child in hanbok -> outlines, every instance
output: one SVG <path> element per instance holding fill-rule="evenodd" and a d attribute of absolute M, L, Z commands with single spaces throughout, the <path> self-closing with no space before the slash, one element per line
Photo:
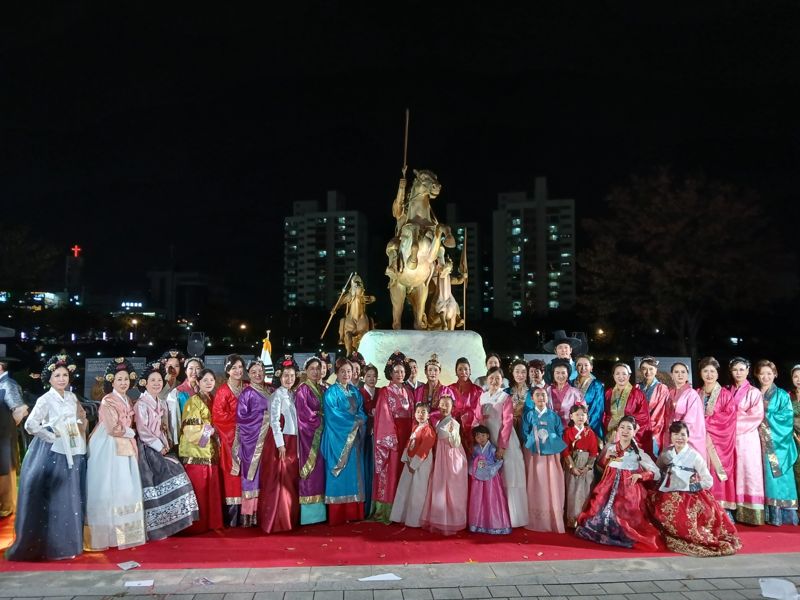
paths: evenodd
<path fill-rule="evenodd" d="M 495 457 L 496 448 L 490 441 L 490 432 L 488 428 L 482 425 L 473 427 L 472 432 L 474 442 L 472 459 L 469 473 L 472 478 L 470 489 L 468 522 L 470 532 L 494 534 L 510 534 L 512 531 L 505 490 L 499 472 L 503 465 L 503 460 Z"/>
<path fill-rule="evenodd" d="M 436 440 L 436 433 L 428 421 L 429 413 L 427 403 L 417 403 L 415 409 L 416 427 L 412 432 L 401 458 L 401 462 L 403 466 L 390 517 L 391 521 L 404 523 L 407 527 L 421 527 L 420 521 L 428 491 L 433 463 L 433 447 Z"/>
<path fill-rule="evenodd" d="M 664 476 L 658 491 L 648 499 L 648 505 L 653 518 L 660 528 L 668 549 L 674 552 L 700 557 L 733 555 L 741 546 L 735 527 L 726 512 L 710 491 L 713 481 L 705 459 L 690 444 L 690 431 L 683 421 L 673 421 L 669 428 L 671 445 L 662 452 L 657 462 Z"/>
<path fill-rule="evenodd" d="M 630 548 L 637 544 L 652 550 L 658 550 L 659 532 L 649 520 L 646 504 L 647 491 L 643 482 L 660 479 L 660 471 L 648 454 L 638 447 L 634 439 L 637 423 L 633 415 L 624 415 L 619 421 L 617 428 L 617 440 L 606 445 L 598 460 L 600 466 L 604 468 L 602 479 L 595 487 L 586 508 L 577 519 L 578 525 L 575 532 L 578 537 L 602 544 Z"/>
<path fill-rule="evenodd" d="M 575 528 L 578 515 L 582 512 L 584 506 L 589 496 L 594 479 L 594 464 L 598 454 L 598 439 L 594 432 L 588 425 L 588 416 L 587 407 L 583 405 L 574 405 L 570 410 L 570 419 L 569 426 L 564 434 L 563 440 L 566 446 L 562 453 L 562 458 L 564 470 L 566 495 L 565 524 L 567 528 Z"/>
<path fill-rule="evenodd" d="M 437 441 L 432 475 L 421 521 L 422 527 L 429 531 L 446 535 L 453 535 L 467 526 L 467 500 L 468 488 L 466 455 L 462 446 L 459 423 L 452 415 L 454 400 L 453 393 L 448 387 L 441 391 L 438 410 L 440 417 L 436 427 Z"/>
<path fill-rule="evenodd" d="M 548 400 L 547 391 L 539 387 L 532 391 L 533 406 L 526 404 L 523 419 L 523 432 L 526 438 L 527 486 L 529 514 L 529 521 L 526 528 L 535 531 L 564 533 L 564 476 L 560 461 L 560 455 L 566 446 L 563 440 L 563 428 L 561 417 L 547 405 Z"/>

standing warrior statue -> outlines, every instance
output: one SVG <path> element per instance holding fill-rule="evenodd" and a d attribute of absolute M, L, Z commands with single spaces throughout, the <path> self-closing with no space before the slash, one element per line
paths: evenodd
<path fill-rule="evenodd" d="M 346 306 L 345 315 L 339 322 L 339 344 L 345 345 L 347 357 L 351 355 L 357 349 L 363 335 L 374 328 L 374 320 L 366 315 L 366 305 L 372 303 L 376 300 L 375 296 L 366 295 L 362 278 L 355 273 L 350 280 L 349 288 L 344 291 L 331 311 L 332 314 L 342 306 Z"/>
<path fill-rule="evenodd" d="M 436 267 L 435 274 L 430 283 L 427 316 L 429 329 L 452 330 L 461 325 L 460 316 L 461 310 L 452 292 L 452 285 L 460 285 L 464 283 L 468 276 L 466 272 L 461 275 L 453 275 L 454 262 L 447 255 L 443 261 L 438 261 Z"/>

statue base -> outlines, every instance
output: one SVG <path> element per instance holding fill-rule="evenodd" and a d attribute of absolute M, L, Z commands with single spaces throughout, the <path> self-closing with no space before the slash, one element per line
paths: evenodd
<path fill-rule="evenodd" d="M 473 331 L 372 330 L 365 334 L 359 344 L 358 350 L 364 357 L 366 361 L 378 367 L 379 376 L 378 385 L 383 386 L 388 383 L 383 373 L 385 364 L 392 353 L 398 350 L 407 356 L 416 359 L 419 369 L 418 380 L 425 382 L 424 365 L 433 353 L 437 354 L 442 367 L 440 380 L 444 385 L 456 382 L 455 365 L 457 358 L 466 357 L 472 366 L 472 378 L 483 375 L 486 356 L 481 336 Z"/>

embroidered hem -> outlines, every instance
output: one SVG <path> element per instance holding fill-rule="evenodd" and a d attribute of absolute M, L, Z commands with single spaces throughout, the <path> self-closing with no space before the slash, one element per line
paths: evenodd
<path fill-rule="evenodd" d="M 325 499 L 324 495 L 320 494 L 312 496 L 299 496 L 299 502 L 301 505 L 306 504 L 315 504 L 322 503 Z"/>
<path fill-rule="evenodd" d="M 356 495 L 340 496 L 325 496 L 325 504 L 342 504 L 354 502 L 363 502 L 364 500 L 363 495 L 357 494 Z"/>

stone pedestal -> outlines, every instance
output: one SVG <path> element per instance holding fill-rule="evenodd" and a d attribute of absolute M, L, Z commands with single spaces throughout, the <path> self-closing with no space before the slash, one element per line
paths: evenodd
<path fill-rule="evenodd" d="M 442 367 L 440 380 L 444 385 L 456 382 L 455 365 L 457 358 L 465 357 L 470 361 L 473 373 L 472 379 L 483 374 L 486 356 L 481 336 L 473 331 L 372 330 L 365 335 L 360 342 L 358 350 L 364 357 L 367 363 L 371 363 L 378 367 L 379 375 L 378 386 L 387 385 L 383 372 L 386 362 L 391 354 L 397 350 L 416 360 L 419 368 L 418 380 L 425 382 L 426 378 L 424 372 L 424 365 L 433 353 L 437 354 Z"/>

